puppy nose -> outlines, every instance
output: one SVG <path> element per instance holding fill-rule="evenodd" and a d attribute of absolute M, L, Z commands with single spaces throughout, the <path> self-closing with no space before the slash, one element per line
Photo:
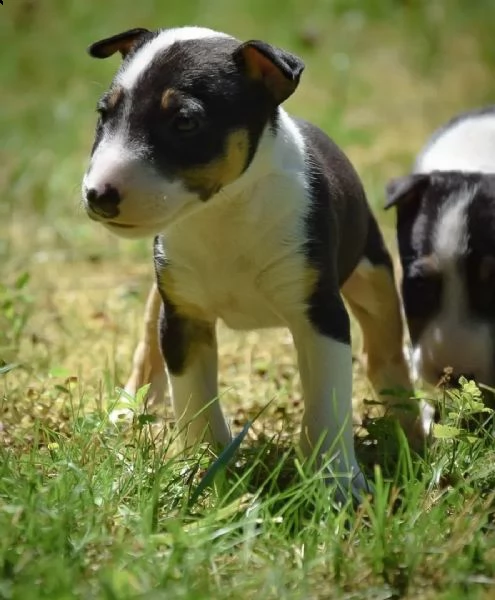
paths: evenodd
<path fill-rule="evenodd" d="M 439 379 L 444 379 L 444 382 L 447 383 L 447 386 L 453 388 L 459 387 L 459 379 L 462 377 L 469 381 L 471 380 L 475 380 L 476 378 L 475 374 L 471 372 L 452 372 L 454 373 L 449 373 L 447 378 L 445 381 L 445 373 L 440 374 Z"/>
<path fill-rule="evenodd" d="M 91 188 L 86 191 L 86 199 L 92 211 L 102 217 L 107 218 L 115 218 L 119 213 L 118 204 L 120 203 L 121 199 L 120 195 L 117 189 L 106 183 L 104 190 L 99 193 L 97 189 Z"/>
<path fill-rule="evenodd" d="M 456 379 L 457 383 L 458 382 L 460 377 L 464 377 L 465 379 L 469 381 L 471 380 L 475 380 L 476 378 L 475 374 L 471 372 L 465 372 L 467 373 L 462 372 L 460 373 L 455 375 Z"/>

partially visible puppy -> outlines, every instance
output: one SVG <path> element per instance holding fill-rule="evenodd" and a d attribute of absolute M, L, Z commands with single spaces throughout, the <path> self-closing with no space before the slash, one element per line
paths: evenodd
<path fill-rule="evenodd" d="M 307 456 L 318 450 L 321 455 L 334 456 L 334 475 L 355 493 L 368 487 L 355 458 L 352 425 L 352 363 L 349 320 L 340 289 L 362 325 L 369 375 L 378 393 L 384 388 L 411 388 L 402 348 L 402 325 L 391 261 L 357 175 L 345 155 L 324 133 L 311 124 L 290 117 L 280 106 L 297 88 L 304 65 L 297 56 L 258 40 L 242 43 L 229 35 L 201 28 L 182 28 L 152 32 L 138 28 L 97 42 L 89 48 L 93 57 L 105 58 L 119 51 L 125 60 L 99 105 L 100 115 L 91 160 L 83 182 L 83 196 L 88 215 L 116 234 L 134 238 L 155 234 L 154 254 L 157 282 L 148 299 L 145 336 L 136 353 L 134 373 L 127 389 L 133 393 L 139 385 L 151 380 L 153 396 L 163 396 L 165 378 L 158 347 L 160 343 L 167 368 L 174 412 L 186 446 L 205 439 L 221 446 L 232 438 L 218 401 L 216 321 L 220 319 L 233 329 L 289 327 L 296 345 L 305 403 L 300 445 Z M 415 400 L 405 408 L 392 399 L 388 405 L 412 440 L 422 437 Z"/>
<path fill-rule="evenodd" d="M 403 273 L 402 296 L 413 349 L 412 359 L 417 376 L 433 385 L 438 383 L 447 367 L 452 370 L 452 383 L 456 384 L 461 374 L 490 386 L 495 386 L 495 106 L 461 114 L 436 131 L 417 157 L 412 174 L 390 181 L 387 190 L 387 207 L 397 207 L 397 236 Z"/>

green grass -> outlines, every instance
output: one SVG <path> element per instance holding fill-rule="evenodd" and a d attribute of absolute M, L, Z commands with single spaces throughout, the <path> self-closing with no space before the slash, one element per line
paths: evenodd
<path fill-rule="evenodd" d="M 119 61 L 92 61 L 84 51 L 92 41 L 127 28 L 199 24 L 226 30 L 242 38 L 263 38 L 301 54 L 307 66 L 299 89 L 286 108 L 322 126 L 346 150 L 359 171 L 390 244 L 394 248 L 391 216 L 381 213 L 384 185 L 388 177 L 404 173 L 429 132 L 457 112 L 495 99 L 493 29 L 495 6 L 490 0 L 374 0 L 219 0 L 78 2 L 65 0 L 6 0 L 0 10 L 2 104 L 0 111 L 0 430 L 0 598 L 188 598 L 386 599 L 391 598 L 492 598 L 495 590 L 494 463 L 493 421 L 469 383 L 460 395 L 438 397 L 441 420 L 425 457 L 411 456 L 384 419 L 368 423 L 373 444 L 358 439 L 359 455 L 369 476 L 376 476 L 377 497 L 359 508 L 334 506 L 317 473 L 301 465 L 292 449 L 303 407 L 293 348 L 284 332 L 236 334 L 221 329 L 220 378 L 222 401 L 237 434 L 245 433 L 239 451 L 219 460 L 203 447 L 186 459 L 178 451 L 169 407 L 147 416 L 137 404 L 134 425 L 115 428 L 107 416 L 127 375 L 142 316 L 143 302 L 152 275 L 150 241 L 122 242 L 94 226 L 80 209 L 79 188 L 93 134 L 94 106 Z M 360 408 L 370 389 L 356 360 L 354 400 Z M 205 476 L 212 465 L 216 475 L 210 486 Z"/>
<path fill-rule="evenodd" d="M 280 440 L 260 441 L 244 450 L 216 482 L 196 494 L 212 458 L 206 449 L 188 461 L 174 454 L 169 435 L 142 418 L 125 435 L 109 424 L 104 412 L 82 414 L 71 384 L 67 384 L 67 401 L 71 411 L 70 435 L 58 434 L 36 424 L 30 440 L 20 439 L 1 450 L 0 508 L 1 598 L 159 598 L 163 597 L 184 598 L 331 598 L 451 598 L 482 597 L 482 592 L 495 583 L 495 548 L 492 519 L 495 454 L 486 423 L 470 431 L 469 439 L 460 433 L 437 441 L 424 463 L 412 460 L 405 446 L 400 446 L 394 470 L 385 477 L 376 467 L 376 498 L 354 511 L 352 507 L 334 508 L 318 474 L 304 469 Z"/>

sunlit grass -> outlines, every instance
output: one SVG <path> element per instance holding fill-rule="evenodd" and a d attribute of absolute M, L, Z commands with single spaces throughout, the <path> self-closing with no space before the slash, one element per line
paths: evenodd
<path fill-rule="evenodd" d="M 491 598 L 495 588 L 495 534 L 493 530 L 494 449 L 492 415 L 476 411 L 476 420 L 467 413 L 477 400 L 468 386 L 460 399 L 446 397 L 436 440 L 424 458 L 412 457 L 383 420 L 369 424 L 377 443 L 358 441 L 359 455 L 369 476 L 376 476 L 377 496 L 357 511 L 350 507 L 335 509 L 317 473 L 301 468 L 293 449 L 303 404 L 291 337 L 285 332 L 235 334 L 221 328 L 220 379 L 222 402 L 237 434 L 254 418 L 237 453 L 224 465 L 204 447 L 187 459 L 179 454 L 168 406 L 150 416 L 137 409 L 134 425 L 112 426 L 107 416 L 127 375 L 140 324 L 145 293 L 152 276 L 150 240 L 123 242 L 94 226 L 80 208 L 79 189 L 93 135 L 95 103 L 117 66 L 118 58 L 94 62 L 84 49 L 98 38 L 135 26 L 204 25 L 228 31 L 244 39 L 262 38 L 301 54 L 307 65 L 299 91 L 287 102 L 287 109 L 320 125 L 344 148 L 356 165 L 392 248 L 394 243 L 391 217 L 380 212 L 386 178 L 403 173 L 430 131 L 458 111 L 492 101 L 495 96 L 493 28 L 495 6 L 491 1 L 361 0 L 267 0 L 158 2 L 154 0 L 94 2 L 55 0 L 6 0 L 0 10 L 2 104 L 0 112 L 0 416 L 0 598 L 293 598 Z M 356 359 L 354 395 L 359 406 L 369 395 L 369 389 Z M 199 487 L 210 465 L 216 465 L 213 485 Z"/>

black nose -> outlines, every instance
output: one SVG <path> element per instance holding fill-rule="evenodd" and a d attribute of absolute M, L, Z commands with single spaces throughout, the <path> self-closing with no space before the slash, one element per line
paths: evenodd
<path fill-rule="evenodd" d="M 476 378 L 475 374 L 471 372 L 467 372 L 465 373 L 460 373 L 455 375 L 456 379 L 457 383 L 458 382 L 460 377 L 464 377 L 465 379 L 469 381 L 471 380 L 475 380 Z"/>
<path fill-rule="evenodd" d="M 121 199 L 120 195 L 117 189 L 107 184 L 103 192 L 99 194 L 96 189 L 91 188 L 86 191 L 86 198 L 90 208 L 95 213 L 105 218 L 115 218 L 119 213 L 118 204 L 120 203 Z"/>
<path fill-rule="evenodd" d="M 439 374 L 439 380 L 443 379 L 445 384 L 447 384 L 447 387 L 455 388 L 459 387 L 459 380 L 462 376 L 468 381 L 476 379 L 475 374 L 471 372 L 455 372 L 449 373 L 446 378 L 445 373 Z"/>

